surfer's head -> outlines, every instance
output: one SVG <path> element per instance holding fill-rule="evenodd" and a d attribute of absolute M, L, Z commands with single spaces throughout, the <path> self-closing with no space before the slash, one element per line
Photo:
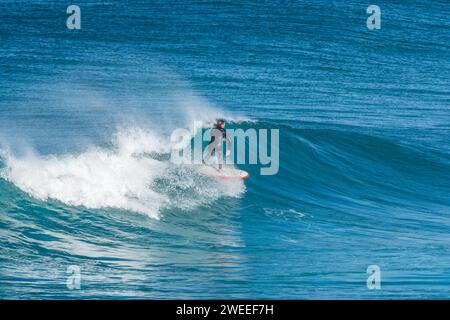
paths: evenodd
<path fill-rule="evenodd" d="M 216 123 L 216 127 L 219 128 L 224 128 L 225 126 L 225 120 L 223 119 L 218 119 Z"/>

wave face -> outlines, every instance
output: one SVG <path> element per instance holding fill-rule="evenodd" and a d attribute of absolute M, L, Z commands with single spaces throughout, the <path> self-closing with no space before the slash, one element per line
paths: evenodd
<path fill-rule="evenodd" d="M 450 291 L 450 203 L 449 50 L 445 22 L 450 13 L 446 2 L 435 1 L 426 8 L 407 2 L 382 4 L 382 30 L 370 31 L 365 28 L 367 1 L 313 2 L 239 1 L 215 2 L 163 1 L 128 4 L 85 0 L 78 3 L 82 11 L 82 30 L 70 31 L 54 24 L 54 18 L 65 12 L 64 3 L 43 1 L 1 2 L 0 7 L 0 34 L 2 39 L 0 81 L 0 298 L 151 299 L 188 298 L 360 299 L 385 298 L 448 298 Z M 195 137 L 199 126 L 210 127 L 215 118 L 227 118 L 229 129 L 280 129 L 280 168 L 275 176 L 260 176 L 260 165 L 236 165 L 251 174 L 246 181 L 218 181 L 200 174 L 193 165 L 176 165 L 170 161 L 170 134 L 177 128 L 187 129 Z M 368 267 L 375 264 L 381 271 L 381 290 L 367 289 Z M 67 287 L 74 266 L 80 270 L 80 290 Z"/>

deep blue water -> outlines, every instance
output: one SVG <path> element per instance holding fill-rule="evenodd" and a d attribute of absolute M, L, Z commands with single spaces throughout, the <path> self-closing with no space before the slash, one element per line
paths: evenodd
<path fill-rule="evenodd" d="M 4 1 L 0 1 L 0 298 L 153 298 L 264 298 L 295 299 L 450 298 L 450 6 L 448 1 L 197 1 L 75 1 L 81 8 L 81 30 L 66 29 L 67 1 Z M 274 176 L 259 176 L 259 165 L 239 166 L 252 174 L 247 181 L 230 185 L 200 175 L 190 167 L 172 165 L 167 159 L 167 139 L 174 128 L 191 128 L 194 120 L 210 121 L 224 116 L 233 128 L 280 129 L 280 171 Z M 381 9 L 381 30 L 367 30 L 367 5 L 376 3 Z M 366 285 L 368 265 L 378 265 L 381 271 L 381 290 L 369 290 Z M 67 268 L 73 264 L 81 269 L 81 290 L 67 289 Z"/>

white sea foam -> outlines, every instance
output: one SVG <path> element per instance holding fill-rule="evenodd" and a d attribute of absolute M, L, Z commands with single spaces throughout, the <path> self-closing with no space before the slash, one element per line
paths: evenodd
<path fill-rule="evenodd" d="M 109 147 L 92 147 L 79 154 L 51 155 L 43 156 L 31 151 L 19 157 L 5 151 L 3 155 L 5 166 L 0 172 L 2 177 L 33 197 L 43 200 L 54 199 L 69 205 L 82 206 L 95 209 L 106 208 L 115 208 L 147 214 L 153 218 L 159 218 L 161 211 L 165 208 L 179 208 L 185 210 L 190 210 L 201 204 L 208 204 L 222 196 L 238 197 L 244 192 L 244 184 L 240 181 L 226 182 L 217 182 L 199 174 L 190 166 L 183 167 L 172 164 L 164 155 L 168 153 L 170 148 L 165 137 L 160 137 L 150 131 L 136 128 L 118 130 Z"/>

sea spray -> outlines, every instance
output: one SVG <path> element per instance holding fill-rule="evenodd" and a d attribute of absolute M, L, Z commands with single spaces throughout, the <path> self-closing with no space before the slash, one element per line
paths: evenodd
<path fill-rule="evenodd" d="M 1 171 L 1 176 L 28 194 L 41 200 L 54 199 L 70 205 L 95 209 L 106 208 L 116 208 L 146 214 L 150 217 L 158 219 L 162 209 L 174 207 L 188 209 L 204 203 L 209 203 L 222 196 L 239 196 L 243 191 L 243 184 L 235 182 L 233 186 L 227 186 L 231 183 L 217 183 L 200 175 L 190 168 L 172 164 L 163 156 L 170 151 L 170 144 L 153 132 L 134 127 L 127 129 L 121 129 L 115 134 L 110 147 L 102 147 L 94 146 L 79 154 L 48 155 L 44 156 L 32 151 L 27 152 L 25 156 L 17 156 L 4 152 L 5 166 Z"/>

